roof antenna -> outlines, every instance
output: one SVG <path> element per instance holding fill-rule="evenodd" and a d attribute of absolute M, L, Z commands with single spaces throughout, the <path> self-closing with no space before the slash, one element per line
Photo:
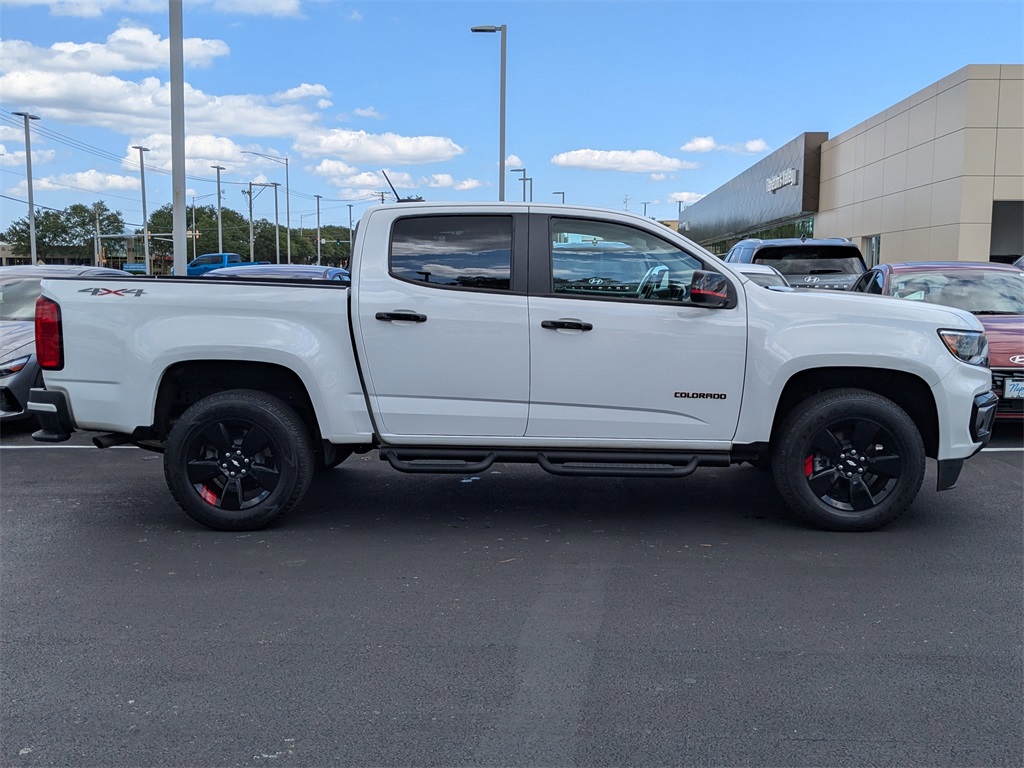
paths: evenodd
<path fill-rule="evenodd" d="M 409 202 L 422 202 L 423 198 L 419 196 L 415 197 L 404 198 L 400 197 L 397 191 L 384 170 L 382 168 L 381 172 L 388 183 L 398 203 Z"/>

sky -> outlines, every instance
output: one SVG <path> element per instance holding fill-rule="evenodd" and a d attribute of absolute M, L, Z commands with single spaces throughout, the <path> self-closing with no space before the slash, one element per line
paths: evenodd
<path fill-rule="evenodd" d="M 1024 63 L 1024 4 L 1023 0 L 812 2 L 649 0 L 417 0 L 183 0 L 187 204 L 216 205 L 216 165 L 221 166 L 222 204 L 246 216 L 248 183 L 278 184 L 278 218 L 296 228 L 315 228 L 318 194 L 321 224 L 347 224 L 370 205 L 392 197 L 384 172 L 403 197 L 467 202 L 499 199 L 500 34 L 471 33 L 471 26 L 506 25 L 506 200 L 518 201 L 531 192 L 534 202 L 562 202 L 628 210 L 666 220 L 806 131 L 837 135 L 968 64 Z M 41 117 L 31 122 L 33 195 L 37 209 L 104 202 L 134 228 L 142 224 L 139 146 L 144 146 L 147 211 L 172 202 L 168 0 L 0 0 L 0 231 L 27 215 L 27 173 L 22 111 Z M 254 217 L 275 221 L 273 187 L 256 187 Z"/>

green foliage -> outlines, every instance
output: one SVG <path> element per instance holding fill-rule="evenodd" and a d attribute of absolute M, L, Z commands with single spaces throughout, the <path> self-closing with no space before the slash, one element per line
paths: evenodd
<path fill-rule="evenodd" d="M 61 211 L 45 210 L 37 211 L 35 216 L 36 248 L 37 257 L 44 260 L 57 256 L 68 256 L 91 261 L 94 257 L 96 225 L 98 215 L 100 233 L 104 235 L 119 235 L 125 233 L 125 224 L 121 211 L 111 211 L 104 202 L 100 201 L 91 205 L 74 204 Z M 27 214 L 24 218 L 14 221 L 3 234 L 3 238 L 10 246 L 15 256 L 27 256 L 30 252 L 29 220 Z M 108 253 L 124 253 L 125 241 L 121 239 L 107 239 L 102 242 Z"/>

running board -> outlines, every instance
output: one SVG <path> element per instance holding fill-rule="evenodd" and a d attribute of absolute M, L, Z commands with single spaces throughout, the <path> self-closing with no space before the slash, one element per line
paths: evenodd
<path fill-rule="evenodd" d="M 700 466 L 729 466 L 733 459 L 728 452 L 695 454 L 691 453 L 653 452 L 530 450 L 483 450 L 439 448 L 405 448 L 387 447 L 380 449 L 380 458 L 387 461 L 395 470 L 408 473 L 459 474 L 477 474 L 485 471 L 496 463 L 535 463 L 551 474 L 562 476 L 586 476 L 664 478 L 683 477 L 691 474 Z"/>

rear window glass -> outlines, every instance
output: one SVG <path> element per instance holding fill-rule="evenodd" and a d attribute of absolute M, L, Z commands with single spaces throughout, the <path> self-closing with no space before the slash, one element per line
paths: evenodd
<path fill-rule="evenodd" d="M 453 216 L 412 217 L 400 219 L 393 225 L 390 259 L 390 272 L 395 277 L 432 286 L 494 290 L 511 290 L 512 218 L 507 216 L 470 216 Z"/>
<path fill-rule="evenodd" d="M 854 247 L 822 245 L 820 246 L 770 247 L 759 249 L 753 259 L 754 263 L 765 264 L 775 267 L 784 275 L 831 274 L 861 274 L 867 269 L 858 250 Z"/>

